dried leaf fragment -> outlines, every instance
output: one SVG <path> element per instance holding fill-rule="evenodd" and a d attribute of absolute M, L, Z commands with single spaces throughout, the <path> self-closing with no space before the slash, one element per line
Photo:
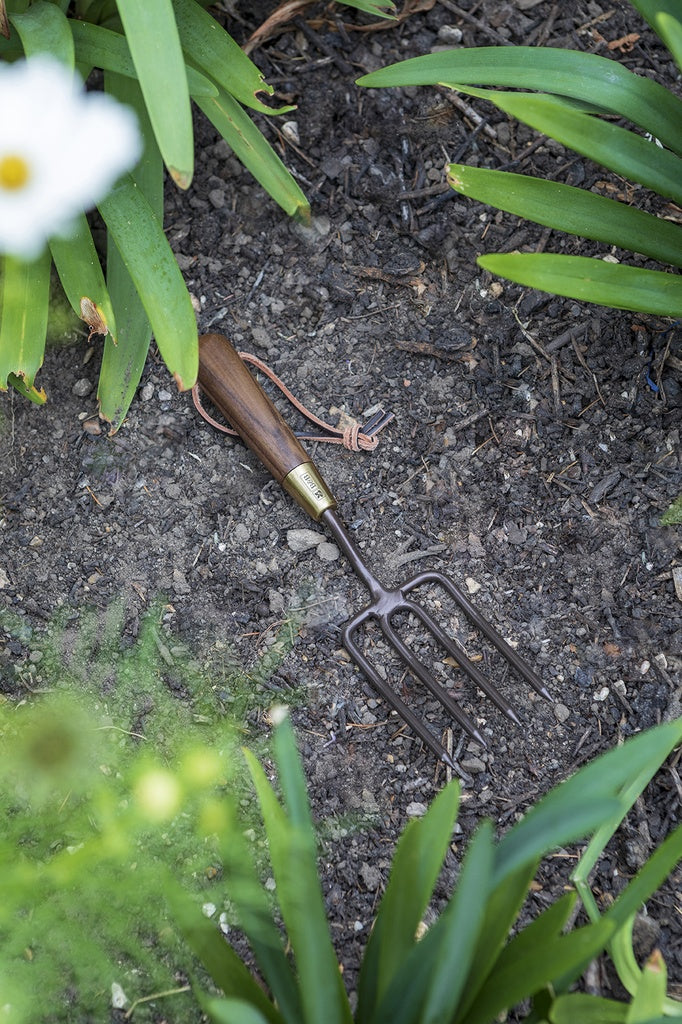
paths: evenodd
<path fill-rule="evenodd" d="M 96 305 L 92 300 L 85 296 L 80 301 L 81 318 L 87 323 L 90 329 L 88 341 L 96 334 L 100 334 L 106 336 L 109 332 L 108 326 L 101 308 Z"/>

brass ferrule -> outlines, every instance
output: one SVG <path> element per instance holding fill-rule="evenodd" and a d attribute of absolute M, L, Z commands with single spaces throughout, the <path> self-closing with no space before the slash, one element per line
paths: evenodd
<path fill-rule="evenodd" d="M 287 474 L 282 481 L 282 486 L 293 498 L 316 522 L 326 509 L 337 509 L 337 503 L 312 462 L 306 462 L 298 466 Z"/>

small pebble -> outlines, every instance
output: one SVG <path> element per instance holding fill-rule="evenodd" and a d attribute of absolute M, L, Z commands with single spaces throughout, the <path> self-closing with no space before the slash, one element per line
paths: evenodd
<path fill-rule="evenodd" d="M 481 588 L 481 584 L 471 577 L 467 577 L 465 581 L 466 586 L 469 594 L 473 595 L 477 593 Z"/>
<path fill-rule="evenodd" d="M 317 547 L 317 556 L 324 561 L 330 562 L 338 559 L 340 555 L 338 547 L 334 544 L 327 541 L 322 541 Z"/>
<path fill-rule="evenodd" d="M 141 400 L 145 402 L 149 401 L 152 397 L 154 392 L 154 386 L 152 382 L 148 382 L 140 389 L 140 396 Z"/>
<path fill-rule="evenodd" d="M 380 888 L 382 877 L 380 870 L 376 867 L 365 862 L 361 865 L 359 873 L 363 883 L 368 891 L 373 892 Z"/>
<path fill-rule="evenodd" d="M 426 815 L 427 807 L 425 803 L 415 801 L 407 805 L 406 811 L 406 815 L 411 818 L 417 818 Z"/>
<path fill-rule="evenodd" d="M 438 30 L 438 38 L 439 42 L 449 45 L 456 45 L 462 42 L 462 31 L 458 27 L 446 24 L 441 26 Z"/>
<path fill-rule="evenodd" d="M 85 378 L 81 378 L 73 384 L 72 393 L 78 397 L 86 397 L 92 391 L 93 385 L 89 379 Z"/>
<path fill-rule="evenodd" d="M 295 552 L 302 552 L 327 542 L 323 535 L 313 530 L 304 528 L 298 528 L 287 530 L 287 544 L 290 549 Z"/>
<path fill-rule="evenodd" d="M 649 660 L 644 660 L 640 666 L 640 672 L 643 676 L 648 672 L 651 666 Z"/>
<path fill-rule="evenodd" d="M 111 1004 L 113 1009 L 117 1009 L 119 1010 L 124 1009 L 128 1002 L 128 999 L 121 985 L 114 981 L 111 986 Z"/>
<path fill-rule="evenodd" d="M 158 398 L 160 402 L 170 401 L 172 397 L 171 393 L 166 389 L 160 389 L 158 393 Z"/>
<path fill-rule="evenodd" d="M 556 703 L 554 706 L 554 714 L 556 719 L 561 723 L 565 722 L 569 718 L 570 714 L 570 709 L 565 705 L 561 703 Z"/>
<path fill-rule="evenodd" d="M 593 700 L 597 702 L 604 702 L 609 696 L 610 692 L 609 688 L 605 686 L 593 695 Z"/>

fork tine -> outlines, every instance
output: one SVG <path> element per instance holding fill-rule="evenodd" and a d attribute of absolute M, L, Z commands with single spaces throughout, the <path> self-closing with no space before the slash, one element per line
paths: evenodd
<path fill-rule="evenodd" d="M 451 637 L 442 630 L 435 619 L 417 602 L 407 599 L 407 604 L 411 613 L 415 615 L 457 663 L 462 670 L 507 716 L 511 721 L 520 726 L 521 722 L 513 708 L 503 695 L 469 659 L 460 643 L 455 637 Z"/>
<path fill-rule="evenodd" d="M 517 654 L 484 616 L 475 607 L 449 577 L 437 571 L 427 571 L 416 576 L 401 588 L 403 594 L 407 594 L 417 587 L 425 583 L 435 583 L 443 587 L 467 616 L 496 648 L 509 664 L 540 694 L 549 701 L 553 702 L 552 696 L 533 669 Z"/>
<path fill-rule="evenodd" d="M 436 738 L 423 721 L 405 704 L 392 688 L 378 673 L 374 667 L 368 660 L 355 642 L 352 635 L 355 630 L 355 620 L 344 629 L 344 645 L 354 661 L 368 679 L 372 685 L 431 751 L 450 768 L 459 772 L 459 768 L 440 742 Z"/>
<path fill-rule="evenodd" d="M 448 711 L 451 715 L 470 736 L 484 747 L 488 745 L 473 721 L 455 701 L 445 688 L 440 685 L 424 665 L 404 643 L 387 618 L 382 617 L 378 619 L 382 631 L 393 647 L 414 674 L 429 690 L 432 694 Z"/>

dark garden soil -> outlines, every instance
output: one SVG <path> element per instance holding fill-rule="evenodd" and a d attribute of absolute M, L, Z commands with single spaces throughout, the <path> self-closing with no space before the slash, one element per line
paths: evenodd
<path fill-rule="evenodd" d="M 236 345 L 264 358 L 307 405 L 326 419 L 364 418 L 379 405 L 395 414 L 373 454 L 316 444 L 312 451 L 367 559 L 391 583 L 430 565 L 450 573 L 538 671 L 556 699 L 551 706 L 511 674 L 467 630 L 466 645 L 517 708 L 524 725 L 519 730 L 436 655 L 438 678 L 447 679 L 489 742 L 486 750 L 454 730 L 443 709 L 398 672 L 398 687 L 451 748 L 464 778 L 460 830 L 437 895 L 442 901 L 457 870 L 459 851 L 483 815 L 503 829 L 569 772 L 637 731 L 681 714 L 682 604 L 672 573 L 682 560 L 680 528 L 660 526 L 660 516 L 680 492 L 681 348 L 679 329 L 653 319 L 547 296 L 492 279 L 474 263 L 480 252 L 517 249 L 607 254 L 606 248 L 563 237 L 457 197 L 443 182 L 447 160 L 507 168 L 619 194 L 648 209 L 652 197 L 479 103 L 468 116 L 441 89 L 361 90 L 353 82 L 361 73 L 456 42 L 548 44 L 598 52 L 674 88 L 679 77 L 669 56 L 627 2 L 439 1 L 384 30 L 361 31 L 372 19 L 320 3 L 253 54 L 282 102 L 296 102 L 297 141 L 285 117 L 258 121 L 312 200 L 313 227 L 297 227 L 270 201 L 204 122 L 198 123 L 198 171 L 188 195 L 168 189 L 167 232 L 195 301 L 201 329 L 226 333 Z M 334 940 L 351 989 L 398 834 L 409 818 L 421 814 L 448 774 L 365 684 L 341 647 L 340 626 L 366 597 L 336 549 L 271 480 L 247 450 L 206 426 L 153 351 L 126 423 L 114 438 L 82 429 L 95 411 L 99 342 L 92 353 L 84 331 L 72 345 L 51 350 L 40 377 L 51 401 L 41 410 L 9 395 L 2 404 L 0 599 L 40 631 L 59 606 L 104 608 L 123 595 L 130 637 L 152 598 L 165 597 L 171 634 L 205 656 L 228 643 L 244 666 L 255 666 L 293 623 L 294 644 L 265 683 L 269 701 L 292 700 L 314 813 L 328 821 L 320 866 Z M 597 871 L 594 888 L 607 902 L 680 819 L 680 778 L 672 764 L 648 788 Z M 676 993 L 682 980 L 681 872 L 649 904 L 643 942 L 662 944 Z M 534 912 L 562 890 L 572 862 L 564 856 L 550 860 L 530 900 Z M 237 4 L 225 23 L 241 43 L 272 12 L 273 4 Z M 3 651 L 5 689 L 19 693 L 10 668 L 33 651 L 15 640 Z M 260 734 L 270 730 L 264 714 L 250 724 Z M 605 975 L 595 982 L 604 995 L 612 991 Z"/>

